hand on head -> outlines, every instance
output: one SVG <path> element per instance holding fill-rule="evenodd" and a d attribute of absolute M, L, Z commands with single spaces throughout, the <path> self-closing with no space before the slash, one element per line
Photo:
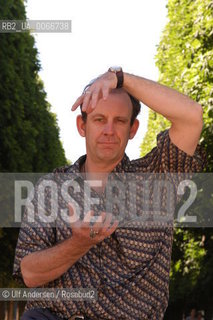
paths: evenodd
<path fill-rule="evenodd" d="M 82 106 L 82 111 L 88 113 L 92 112 L 95 108 L 97 104 L 98 101 L 103 98 L 105 100 L 106 100 L 109 94 L 110 90 L 115 89 L 117 85 L 117 78 L 115 74 L 111 72 L 106 72 L 95 80 L 85 91 L 81 96 L 77 98 L 77 99 L 70 110 L 75 111 L 81 104 Z"/>

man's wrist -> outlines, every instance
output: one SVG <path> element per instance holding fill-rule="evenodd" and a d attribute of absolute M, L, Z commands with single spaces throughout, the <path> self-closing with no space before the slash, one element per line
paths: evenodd
<path fill-rule="evenodd" d="M 117 83 L 116 88 L 122 88 L 123 86 L 123 71 L 121 67 L 120 67 L 114 66 L 116 67 L 110 67 L 108 70 L 108 72 L 111 72 L 115 74 L 117 78 Z"/>

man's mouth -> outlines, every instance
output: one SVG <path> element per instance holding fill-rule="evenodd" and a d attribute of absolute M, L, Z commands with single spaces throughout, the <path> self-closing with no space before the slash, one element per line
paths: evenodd
<path fill-rule="evenodd" d="M 98 144 L 103 145 L 110 145 L 108 146 L 113 145 L 119 144 L 117 142 L 113 142 L 109 141 L 111 142 L 107 141 L 100 141 L 102 142 L 98 142 Z"/>

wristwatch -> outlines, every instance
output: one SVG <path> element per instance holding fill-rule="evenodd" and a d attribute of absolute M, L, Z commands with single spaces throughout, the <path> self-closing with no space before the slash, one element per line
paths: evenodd
<path fill-rule="evenodd" d="M 116 74 L 117 78 L 117 87 L 115 88 L 121 88 L 123 85 L 124 77 L 122 68 L 119 66 L 115 66 L 111 67 L 107 70 L 110 72 L 112 72 Z"/>

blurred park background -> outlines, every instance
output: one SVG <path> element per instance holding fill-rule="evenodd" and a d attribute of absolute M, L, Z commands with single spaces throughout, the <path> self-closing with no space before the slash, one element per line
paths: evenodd
<path fill-rule="evenodd" d="M 35 41 L 34 36 L 28 32 L 20 33 L 0 33 L 0 172 L 50 172 L 56 167 L 70 163 L 74 159 L 67 159 L 63 144 L 61 140 L 57 115 L 52 110 L 40 72 L 42 67 Z M 204 124 L 200 144 L 206 149 L 208 160 L 206 172 L 213 172 L 213 4 L 213 0 L 169 0 L 166 5 L 167 19 L 159 40 L 155 56 L 153 60 L 158 69 L 158 81 L 188 95 L 203 106 L 203 112 Z M 179 320 L 193 308 L 204 311 L 206 320 L 213 320 L 213 228 L 175 228 L 170 279 L 170 297 L 165 319 L 172 320 Z M 18 287 L 12 278 L 12 271 L 15 247 L 19 229 L 9 228 L 0 228 L 0 288 Z M 141 139 L 139 152 L 142 157 L 156 145 L 156 134 L 170 126 L 169 122 L 156 113 L 149 111 L 147 123 L 147 131 Z M 0 20 L 26 20 L 26 2 L 19 0 L 0 0 Z M 18 304 L 11 301 L 6 303 L 0 301 L 0 319 L 6 320 L 19 319 L 19 315 L 23 309 L 23 303 Z M 127 42 L 132 51 L 132 60 L 137 49 L 137 43 Z M 116 13 L 111 7 L 112 15 L 122 18 L 122 3 L 121 10 Z M 78 65 L 78 69 L 83 75 L 84 71 L 81 67 L 81 61 L 74 61 Z M 140 43 L 140 36 L 145 30 L 137 30 L 137 38 Z M 75 80 L 72 76 L 72 70 L 70 70 L 70 88 Z M 130 10 L 134 10 L 134 1 L 128 3 Z M 70 137 L 70 148 L 77 143 Z M 119 21 L 119 28 L 128 21 Z M 104 39 L 106 44 L 110 43 L 110 39 Z M 115 31 L 115 37 L 119 37 L 119 32 Z M 91 51 L 92 41 L 99 41 L 91 38 Z M 152 25 L 156 24 L 153 18 Z M 110 66 L 111 60 L 106 63 Z M 61 62 L 55 61 L 56 65 Z M 139 75 L 146 76 L 140 72 Z"/>

